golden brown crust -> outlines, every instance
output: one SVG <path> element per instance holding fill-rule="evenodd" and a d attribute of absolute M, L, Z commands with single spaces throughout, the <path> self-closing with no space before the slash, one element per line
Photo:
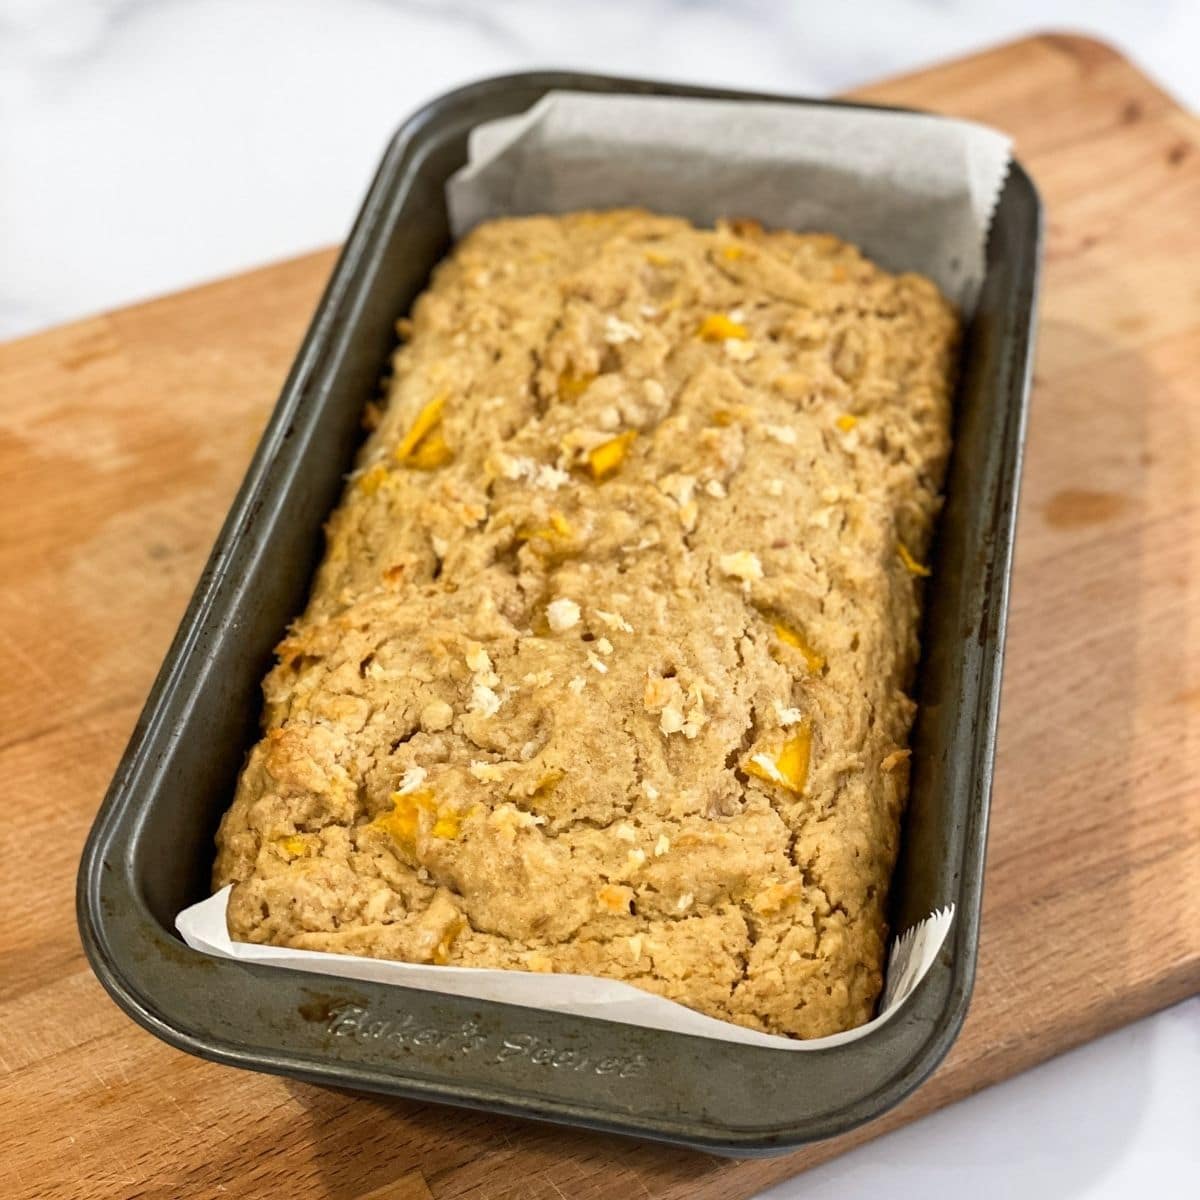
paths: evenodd
<path fill-rule="evenodd" d="M 927 279 L 886 274 L 834 237 L 765 232 L 750 222 L 699 231 L 680 219 L 625 211 L 490 222 L 467 237 L 417 302 L 383 410 L 336 512 L 308 609 L 287 635 L 266 686 L 265 738 L 254 748 L 219 834 L 215 884 L 233 883 L 229 929 L 243 940 L 419 961 L 599 974 L 625 980 L 718 1017 L 769 1032 L 818 1037 L 868 1020 L 879 992 L 885 936 L 884 907 L 906 787 L 919 586 L 946 455 L 957 319 Z"/>

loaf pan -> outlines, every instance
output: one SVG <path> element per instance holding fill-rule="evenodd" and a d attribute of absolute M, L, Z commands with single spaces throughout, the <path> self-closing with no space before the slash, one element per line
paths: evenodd
<path fill-rule="evenodd" d="M 245 753 L 258 736 L 260 685 L 285 626 L 302 607 L 322 546 L 322 522 L 336 503 L 359 441 L 362 405 L 375 391 L 394 345 L 394 328 L 450 245 L 443 185 L 465 160 L 468 131 L 482 121 L 525 111 L 550 89 L 816 104 L 833 103 L 575 74 L 537 72 L 487 80 L 436 99 L 404 123 L 389 147 L 92 829 L 80 867 L 77 900 L 82 941 L 101 983 L 132 1018 L 174 1046 L 211 1060 L 320 1083 L 466 1106 L 650 1138 L 737 1156 L 777 1152 L 846 1131 L 893 1106 L 928 1076 L 950 1046 L 964 1019 L 974 974 L 1006 608 L 1028 386 L 1041 227 L 1040 203 L 1028 175 L 1014 162 L 993 220 L 983 289 L 965 340 L 952 455 L 924 630 L 910 802 L 893 890 L 892 928 L 903 930 L 936 908 L 953 903 L 957 917 L 937 963 L 898 1015 L 857 1042 L 801 1053 L 729 1043 L 461 997 L 215 959 L 190 950 L 172 930 L 175 914 L 207 894 L 218 819 L 229 803 Z"/>

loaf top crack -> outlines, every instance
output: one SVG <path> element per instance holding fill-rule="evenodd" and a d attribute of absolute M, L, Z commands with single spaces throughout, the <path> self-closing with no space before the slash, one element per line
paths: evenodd
<path fill-rule="evenodd" d="M 730 1022 L 798 1038 L 825 1035 L 869 1020 L 882 983 L 886 897 L 906 793 L 920 595 L 946 457 L 959 320 L 928 279 L 886 273 L 834 236 L 769 232 L 746 220 L 701 230 L 680 219 L 624 210 L 490 221 L 463 239 L 404 321 L 382 403 L 367 406 L 370 433 L 327 529 L 327 548 L 305 611 L 287 633 L 265 686 L 264 726 L 218 834 L 214 884 L 232 883 L 229 929 L 238 940 L 419 962 L 589 974 L 620 979 Z"/>

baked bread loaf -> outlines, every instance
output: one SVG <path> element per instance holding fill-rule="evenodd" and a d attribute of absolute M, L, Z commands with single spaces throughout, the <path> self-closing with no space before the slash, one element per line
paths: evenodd
<path fill-rule="evenodd" d="M 639 210 L 491 221 L 464 238 L 404 321 L 384 404 L 367 409 L 371 433 L 328 528 L 328 546 L 306 610 L 287 634 L 265 686 L 265 735 L 252 751 L 218 835 L 215 886 L 234 883 L 227 916 L 235 939 L 420 962 L 592 974 L 626 981 L 727 1021 L 797 1038 L 830 1034 L 869 1020 L 879 995 L 886 934 L 885 903 L 905 797 L 921 581 L 947 453 L 958 319 L 929 280 L 884 272 L 836 237 L 771 231 L 737 220 L 707 230 Z"/>

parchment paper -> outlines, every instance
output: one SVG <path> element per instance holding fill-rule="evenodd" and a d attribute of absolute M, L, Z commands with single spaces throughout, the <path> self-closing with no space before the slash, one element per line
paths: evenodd
<path fill-rule="evenodd" d="M 423 990 L 485 999 L 736 1042 L 792 1050 L 819 1049 L 855 1040 L 888 1020 L 925 975 L 941 947 L 952 922 L 953 909 L 939 910 L 892 944 L 887 972 L 887 985 L 878 1016 L 866 1026 L 826 1038 L 803 1041 L 765 1034 L 702 1015 L 675 1002 L 650 994 L 622 982 L 588 976 L 397 963 L 370 958 L 234 942 L 227 932 L 226 914 L 229 886 L 207 899 L 183 911 L 175 921 L 178 931 L 193 949 L 228 958 L 362 980 L 397 984 Z"/>
<path fill-rule="evenodd" d="M 868 256 L 891 271 L 918 271 L 931 277 L 965 313 L 971 310 L 984 275 L 987 229 L 1010 162 L 1010 139 L 990 128 L 962 120 L 868 109 L 551 92 L 525 114 L 480 125 L 470 135 L 468 164 L 452 176 L 447 189 L 452 231 L 459 237 L 480 221 L 498 216 L 637 205 L 711 225 L 718 217 L 754 217 L 772 227 L 834 233 L 860 246 Z"/>
<path fill-rule="evenodd" d="M 834 233 L 855 243 L 887 269 L 920 271 L 935 280 L 947 296 L 969 315 L 984 275 L 987 231 L 1009 163 L 1009 142 L 1002 134 L 971 122 L 877 111 L 650 97 L 551 93 L 523 115 L 481 125 L 471 133 L 468 162 L 446 186 L 452 229 L 457 237 L 488 217 L 636 205 L 710 224 L 722 216 L 755 217 L 769 226 Z M 228 888 L 179 914 L 177 928 L 188 944 L 201 951 L 239 960 L 480 998 L 793 1051 L 813 1050 L 856 1040 L 891 1018 L 932 966 L 953 922 L 953 907 L 936 911 L 892 943 L 879 1016 L 855 1031 L 803 1042 L 757 1032 L 708 1017 L 623 983 L 591 977 L 420 965 L 232 942 L 225 927 Z"/>

